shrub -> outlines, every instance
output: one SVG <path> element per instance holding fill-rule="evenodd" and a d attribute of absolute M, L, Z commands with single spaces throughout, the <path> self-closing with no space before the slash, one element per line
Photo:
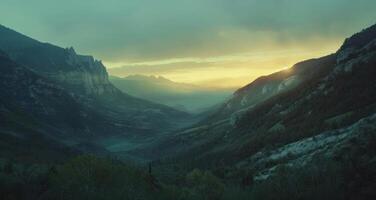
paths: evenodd
<path fill-rule="evenodd" d="M 219 199 L 222 197 L 224 190 L 225 187 L 221 180 L 215 176 L 209 171 L 203 171 L 196 169 L 195 169 L 186 176 L 186 180 L 189 187 L 191 189 L 192 195 L 196 197 L 196 199 L 215 200 Z"/>
<path fill-rule="evenodd" d="M 52 173 L 50 177 L 51 190 L 48 195 L 48 199 L 54 198 L 65 199 L 90 199 L 95 200 L 118 199 L 149 199 L 153 196 L 154 190 L 153 186 L 148 181 L 147 176 L 143 173 L 135 169 L 108 159 L 104 159 L 91 156 L 80 156 L 75 158 L 63 165 L 57 168 L 56 173 Z"/>

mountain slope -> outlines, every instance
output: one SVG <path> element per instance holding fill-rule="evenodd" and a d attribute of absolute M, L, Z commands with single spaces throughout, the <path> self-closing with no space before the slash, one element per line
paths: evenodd
<path fill-rule="evenodd" d="M 251 83 L 237 90 L 229 100 L 224 104 L 210 117 L 205 122 L 212 122 L 222 120 L 235 120 L 245 111 L 252 108 L 276 95 L 284 93 L 294 89 L 304 83 L 320 76 L 328 70 L 332 66 L 335 61 L 335 55 L 330 55 L 325 57 L 317 59 L 313 59 L 298 63 L 288 69 L 265 76 L 260 77 Z"/>
<path fill-rule="evenodd" d="M 24 161 L 37 161 L 46 162 L 50 160 L 62 160 L 75 152 L 56 139 L 62 140 L 66 137 L 68 132 L 75 130 L 80 134 L 84 134 L 87 127 L 92 124 L 91 120 L 95 119 L 95 116 L 84 112 L 83 108 L 79 113 L 80 104 L 76 102 L 74 98 L 63 89 L 54 85 L 50 82 L 14 62 L 4 53 L 0 51 L 0 86 L 1 90 L 0 97 L 0 135 L 1 139 L 0 146 L 1 158 L 5 158 L 20 159 Z M 102 124 L 91 128 L 100 128 Z M 60 130 L 64 127 L 65 131 Z"/>
<path fill-rule="evenodd" d="M 198 112 L 221 103 L 230 96 L 231 90 L 227 89 L 220 89 L 202 88 L 198 86 L 187 84 L 174 82 L 162 77 L 136 75 L 132 75 L 122 78 L 111 76 L 110 81 L 118 88 L 125 92 L 134 96 L 170 106 L 174 108 L 191 112 Z"/>

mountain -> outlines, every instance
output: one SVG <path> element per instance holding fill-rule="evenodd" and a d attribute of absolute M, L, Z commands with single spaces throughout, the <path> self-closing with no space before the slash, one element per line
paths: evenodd
<path fill-rule="evenodd" d="M 292 90 L 304 83 L 319 77 L 328 70 L 335 61 L 335 55 L 330 55 L 319 59 L 313 59 L 301 62 L 288 69 L 265 76 L 260 77 L 251 83 L 237 90 L 230 99 L 217 110 L 208 120 L 212 121 L 227 120 L 233 121 L 244 112 L 254 107 L 272 97 Z"/>
<path fill-rule="evenodd" d="M 68 91 L 73 93 L 83 100 L 83 104 L 92 104 L 98 112 L 102 111 L 104 115 L 116 115 L 123 120 L 128 117 L 135 117 L 127 122 L 132 123 L 138 118 L 144 118 L 143 129 L 148 129 L 148 125 L 153 125 L 154 116 L 159 115 L 158 120 L 158 127 L 171 125 L 170 121 L 180 115 L 184 117 L 185 113 L 157 104 L 136 98 L 122 92 L 111 84 L 108 79 L 107 71 L 101 62 L 96 60 L 91 56 L 84 56 L 76 54 L 73 48 L 64 49 L 47 43 L 42 43 L 14 31 L 2 26 L 0 28 L 0 49 L 7 53 L 11 59 L 39 75 L 54 82 Z M 166 118 L 163 122 L 160 119 Z"/>
<path fill-rule="evenodd" d="M 117 90 L 110 84 L 106 70 L 102 63 L 90 56 L 77 55 L 73 47 L 64 49 L 48 43 L 43 43 L 16 32 L 3 26 L 0 26 L 0 48 L 10 56 L 14 60 L 18 63 L 27 66 L 28 68 L 45 77 L 58 82 L 68 88 L 84 94 L 93 95 L 101 95 L 105 93 L 113 93 Z"/>
<path fill-rule="evenodd" d="M 339 50 L 334 54 L 296 64 L 290 69 L 260 78 L 239 90 L 211 116 L 196 125 L 178 132 L 165 141 L 150 148 L 142 150 L 138 149 L 138 153 L 151 157 L 163 155 L 194 167 L 199 166 L 216 170 L 219 166 L 226 167 L 233 167 L 254 170 L 254 173 L 259 175 L 280 165 L 290 165 L 286 161 L 298 159 L 301 164 L 313 162 L 312 156 L 323 157 L 322 155 L 331 155 L 331 159 L 344 156 L 346 148 L 350 145 L 352 150 L 366 152 L 364 148 L 373 144 L 375 136 L 374 115 L 376 111 L 376 40 L 376 24 L 347 39 Z M 361 161 L 368 165 L 376 157 L 376 151 L 370 149 L 366 156 L 370 159 Z M 274 158 L 269 162 L 258 166 L 256 160 L 264 160 L 267 156 Z M 283 154 L 282 158 L 276 154 Z M 336 143 L 336 148 L 332 147 Z"/>
<path fill-rule="evenodd" d="M 89 146 L 98 146 L 98 150 L 131 137 L 145 138 L 151 135 L 156 137 L 160 133 L 164 133 L 189 123 L 190 115 L 184 112 L 156 103 L 134 97 L 122 92 L 110 83 L 106 69 L 101 62 L 96 60 L 91 56 L 78 55 L 72 48 L 65 49 L 46 43 L 42 43 L 0 25 L 1 75 L 0 99 L 3 119 L 1 131 L 17 135 L 20 128 L 25 127 L 41 136 L 55 140 L 63 145 L 74 146 L 85 149 Z M 108 139 L 113 143 L 107 143 Z"/>
<path fill-rule="evenodd" d="M 35 130 L 39 130 L 45 132 L 45 136 L 53 138 L 77 137 L 89 138 L 97 133 L 104 135 L 110 130 L 118 132 L 123 129 L 115 129 L 112 121 L 96 109 L 91 108 L 92 104 L 87 102 L 80 97 L 50 80 L 37 74 L 26 67 L 15 62 L 4 53 L 1 53 L 0 57 L 1 71 L 1 102 L 3 118 L 4 122 L 1 127 L 2 129 L 11 128 L 19 128 L 23 127 Z"/>
<path fill-rule="evenodd" d="M 228 89 L 216 89 L 201 87 L 194 85 L 174 82 L 161 76 L 131 75 L 123 78 L 110 76 L 110 81 L 118 88 L 124 92 L 137 97 L 173 107 L 180 110 L 191 112 L 199 112 L 212 107 L 225 101 L 231 94 L 232 90 Z"/>

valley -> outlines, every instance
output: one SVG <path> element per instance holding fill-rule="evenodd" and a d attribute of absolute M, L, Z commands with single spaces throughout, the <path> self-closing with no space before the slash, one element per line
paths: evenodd
<path fill-rule="evenodd" d="M 376 171 L 376 24 L 346 39 L 342 46 L 333 54 L 300 62 L 287 69 L 259 78 L 231 94 L 231 90 L 215 90 L 171 81 L 162 77 L 132 76 L 121 78 L 108 75 L 106 67 L 92 56 L 80 55 L 72 48 L 64 48 L 38 41 L 6 27 L 0 26 L 0 195 L 4 199 L 27 199 L 26 194 L 32 199 L 206 199 L 210 200 L 229 199 L 333 199 L 371 199 L 375 197 Z"/>

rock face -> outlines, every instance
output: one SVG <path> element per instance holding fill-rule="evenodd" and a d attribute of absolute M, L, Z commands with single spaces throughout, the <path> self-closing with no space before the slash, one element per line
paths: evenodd
<path fill-rule="evenodd" d="M 16 134 L 20 134 L 24 131 L 15 131 L 15 129 L 28 129 L 46 134 L 46 136 L 53 138 L 76 137 L 84 136 L 90 134 L 89 132 L 94 133 L 102 132 L 111 127 L 110 123 L 104 121 L 96 122 L 96 120 L 101 118 L 100 114 L 93 111 L 84 104 L 78 100 L 77 96 L 69 92 L 62 87 L 57 85 L 53 82 L 39 75 L 25 67 L 18 64 L 13 61 L 4 53 L 0 53 L 0 82 L 2 117 L 1 130 L 7 129 Z"/>
<path fill-rule="evenodd" d="M 96 60 L 91 56 L 78 55 L 72 47 L 65 49 L 46 43 L 42 43 L 0 25 L 0 48 L 4 51 L 15 61 L 26 66 L 30 69 L 47 78 L 58 82 L 68 88 L 76 91 L 85 95 L 95 95 L 112 94 L 119 91 L 109 83 L 107 72 L 101 61 Z"/>
<path fill-rule="evenodd" d="M 72 71 L 64 72 L 59 71 L 57 74 L 48 74 L 51 78 L 76 88 L 83 87 L 84 93 L 90 95 L 94 95 L 113 94 L 119 92 L 111 84 L 108 79 L 108 75 L 106 70 L 104 66 L 101 61 L 96 60 L 91 56 L 85 56 L 76 54 L 76 53 L 72 46 L 71 48 L 65 49 L 67 53 L 67 64 L 72 66 L 76 66 L 76 70 Z"/>

